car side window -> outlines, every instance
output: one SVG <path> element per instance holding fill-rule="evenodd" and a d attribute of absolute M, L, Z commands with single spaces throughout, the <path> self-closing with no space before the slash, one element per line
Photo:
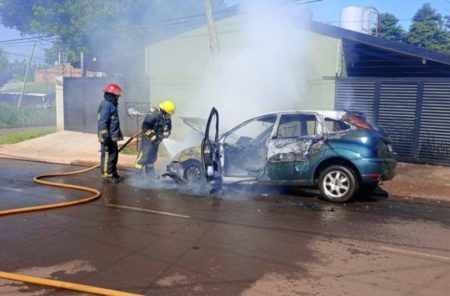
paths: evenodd
<path fill-rule="evenodd" d="M 281 116 L 280 121 L 277 132 L 277 138 L 297 138 L 307 136 L 313 136 L 317 134 L 317 130 L 318 124 L 316 116 L 312 114 L 287 114 Z"/>
<path fill-rule="evenodd" d="M 236 128 L 229 134 L 225 138 L 225 143 L 232 145 L 244 145 L 248 143 L 262 143 L 269 138 L 272 132 L 276 119 L 276 115 L 267 115 L 269 116 L 260 117 L 249 121 Z"/>
<path fill-rule="evenodd" d="M 327 133 L 334 133 L 342 131 L 348 130 L 352 127 L 350 125 L 341 120 L 337 120 L 329 118 L 325 118 L 324 121 Z"/>

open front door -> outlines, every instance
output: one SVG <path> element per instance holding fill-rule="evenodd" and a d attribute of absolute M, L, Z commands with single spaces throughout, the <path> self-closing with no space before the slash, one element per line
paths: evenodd
<path fill-rule="evenodd" d="M 219 131 L 219 115 L 217 109 L 213 107 L 210 113 L 207 123 L 204 137 L 201 144 L 201 155 L 204 173 L 207 181 L 213 182 L 217 184 L 221 184 L 222 178 L 222 168 L 220 156 Z M 215 124 L 214 129 L 211 129 L 211 124 Z"/>

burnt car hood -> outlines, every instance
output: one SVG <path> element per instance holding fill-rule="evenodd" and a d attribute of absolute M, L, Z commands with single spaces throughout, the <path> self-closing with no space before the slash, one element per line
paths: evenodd
<path fill-rule="evenodd" d="M 207 120 L 203 118 L 193 117 L 180 117 L 184 124 L 185 124 L 202 135 L 203 136 L 204 135 L 207 123 Z"/>

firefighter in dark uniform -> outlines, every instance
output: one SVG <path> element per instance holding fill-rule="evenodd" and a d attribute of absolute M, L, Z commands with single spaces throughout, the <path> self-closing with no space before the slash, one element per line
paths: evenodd
<path fill-rule="evenodd" d="M 155 174 L 154 163 L 156 162 L 159 145 L 163 139 L 167 138 L 170 136 L 172 128 L 171 117 L 169 117 L 175 113 L 175 106 L 173 102 L 167 100 L 160 103 L 159 107 L 152 107 L 147 115 L 146 115 L 142 124 L 142 129 L 143 133 L 141 137 L 140 150 L 135 165 L 139 175 L 143 175 L 151 177 L 156 177 Z"/>
<path fill-rule="evenodd" d="M 101 144 L 101 173 L 105 180 L 115 183 L 119 182 L 122 178 L 118 175 L 117 171 L 118 153 L 119 155 L 117 142 L 123 140 L 123 136 L 120 127 L 118 112 L 118 100 L 121 95 L 122 89 L 118 84 L 110 83 L 104 89 L 104 99 L 98 108 L 98 115 L 97 119 L 98 123 L 98 137 Z"/>

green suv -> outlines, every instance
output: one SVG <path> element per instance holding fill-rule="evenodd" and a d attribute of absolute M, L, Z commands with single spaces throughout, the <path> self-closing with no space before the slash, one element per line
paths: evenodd
<path fill-rule="evenodd" d="M 367 121 L 362 113 L 342 111 L 298 111 L 276 112 L 257 116 L 247 120 L 219 136 L 219 114 L 214 107 L 208 119 L 204 138 L 201 145 L 189 148 L 179 153 L 167 167 L 167 174 L 181 181 L 194 182 L 206 180 L 218 186 L 231 183 L 291 186 L 317 186 L 323 199 L 333 202 L 346 202 L 357 196 L 360 191 L 370 192 L 375 190 L 381 180 L 391 180 L 395 174 L 396 162 L 391 140 L 382 129 L 374 126 Z"/>

